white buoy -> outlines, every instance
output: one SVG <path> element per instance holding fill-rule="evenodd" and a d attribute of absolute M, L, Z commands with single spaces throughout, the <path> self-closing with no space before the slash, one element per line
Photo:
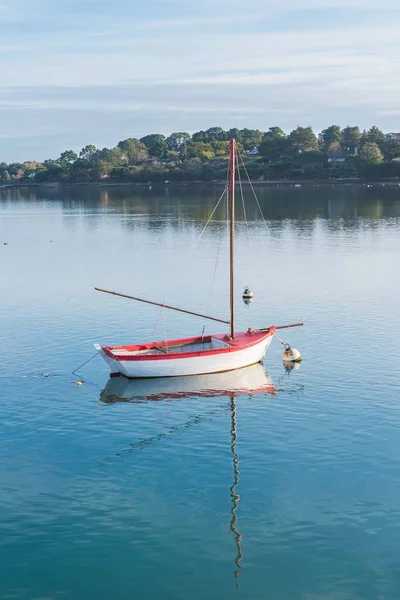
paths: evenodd
<path fill-rule="evenodd" d="M 283 354 L 283 361 L 289 363 L 300 363 L 302 360 L 301 354 L 298 350 L 287 345 Z"/>
<path fill-rule="evenodd" d="M 248 286 L 246 286 L 242 295 L 243 299 L 253 299 L 254 295 L 253 293 Z"/>

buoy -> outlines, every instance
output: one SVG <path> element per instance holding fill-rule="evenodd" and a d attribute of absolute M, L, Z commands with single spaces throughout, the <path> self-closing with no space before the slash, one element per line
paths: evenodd
<path fill-rule="evenodd" d="M 243 299 L 253 299 L 254 294 L 253 293 L 249 288 L 250 287 L 246 286 L 242 295 Z"/>
<path fill-rule="evenodd" d="M 300 353 L 297 349 L 293 348 L 286 344 L 285 349 L 285 350 L 283 354 L 283 361 L 289 363 L 299 363 L 303 360 Z"/>
<path fill-rule="evenodd" d="M 76 381 L 76 385 L 81 386 L 83 385 L 83 382 L 81 381 Z"/>

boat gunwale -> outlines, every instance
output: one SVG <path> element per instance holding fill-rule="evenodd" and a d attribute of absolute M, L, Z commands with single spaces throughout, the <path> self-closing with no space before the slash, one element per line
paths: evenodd
<path fill-rule="evenodd" d="M 235 340 L 227 340 L 225 335 L 206 336 L 207 338 L 196 337 L 192 338 L 185 338 L 181 340 L 171 340 L 170 344 L 180 345 L 177 342 L 188 343 L 192 343 L 210 338 L 215 338 L 229 343 L 229 347 L 190 352 L 173 352 L 166 354 L 153 355 L 149 354 L 139 354 L 133 355 L 117 354 L 118 349 L 137 348 L 138 350 L 145 345 L 116 346 L 108 346 L 102 347 L 103 352 L 110 358 L 118 362 L 134 362 L 157 361 L 192 358 L 207 357 L 245 350 L 254 346 L 260 343 L 275 333 L 275 327 L 271 326 L 267 331 L 250 333 L 246 332 L 237 334 Z M 147 349 L 152 350 L 166 342 L 155 342 L 146 345 Z M 252 341 L 244 342 L 236 338 L 246 336 Z"/>

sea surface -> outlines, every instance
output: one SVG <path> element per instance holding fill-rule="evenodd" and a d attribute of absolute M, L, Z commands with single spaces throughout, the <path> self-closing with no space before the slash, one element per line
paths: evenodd
<path fill-rule="evenodd" d="M 282 363 L 283 345 L 275 339 L 263 365 L 221 377 L 133 382 L 109 379 L 107 365 L 96 355 L 92 343 L 121 344 L 225 331 L 223 325 L 96 292 L 95 285 L 228 319 L 228 256 L 226 210 L 222 202 L 213 214 L 222 190 L 217 187 L 152 187 L 140 188 L 0 189 L 0 599 L 125 600 L 135 598 L 178 600 L 264 599 L 283 600 L 399 600 L 400 596 L 400 187 L 367 186 L 276 187 L 256 190 L 264 219 L 249 188 L 237 200 L 236 309 L 238 330 L 305 321 L 305 327 L 280 331 L 281 338 L 302 351 L 301 368 L 287 371 Z M 246 284 L 254 291 L 254 302 L 246 306 L 240 297 Z"/>

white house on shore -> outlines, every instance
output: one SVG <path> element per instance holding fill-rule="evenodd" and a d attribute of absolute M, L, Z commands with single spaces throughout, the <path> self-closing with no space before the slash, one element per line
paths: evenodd
<path fill-rule="evenodd" d="M 336 147 L 328 151 L 328 164 L 336 164 L 345 163 L 347 158 L 351 156 L 355 156 L 359 153 L 357 148 L 348 148 Z"/>
<path fill-rule="evenodd" d="M 253 148 L 246 150 L 246 154 L 249 156 L 255 156 L 259 154 L 258 148 L 255 145 Z"/>

